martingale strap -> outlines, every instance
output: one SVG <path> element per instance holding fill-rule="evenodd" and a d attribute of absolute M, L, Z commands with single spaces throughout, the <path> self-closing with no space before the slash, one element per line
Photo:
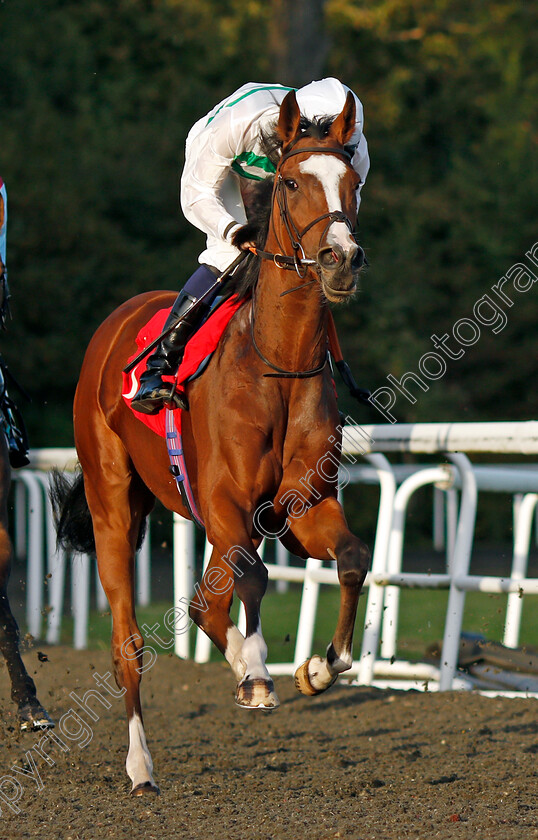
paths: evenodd
<path fill-rule="evenodd" d="M 195 524 L 202 530 L 206 530 L 204 524 L 198 511 L 188 476 L 184 456 L 182 444 L 182 438 L 177 429 L 174 416 L 175 411 L 171 409 L 166 409 L 166 444 L 171 464 L 170 471 L 174 477 L 184 505 L 189 511 Z"/>

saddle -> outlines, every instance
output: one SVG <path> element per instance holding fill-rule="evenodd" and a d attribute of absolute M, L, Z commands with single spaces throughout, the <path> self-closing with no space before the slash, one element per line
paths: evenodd
<path fill-rule="evenodd" d="M 210 315 L 186 344 L 184 355 L 176 376 L 164 376 L 163 381 L 174 383 L 177 390 L 184 390 L 186 384 L 196 378 L 203 372 L 216 348 L 224 331 L 234 314 L 246 300 L 232 297 L 220 304 Z M 144 355 L 135 368 L 127 374 L 123 372 L 123 381 L 122 396 L 134 415 L 159 436 L 166 438 L 166 416 L 167 408 L 163 408 L 158 414 L 150 415 L 140 413 L 131 408 L 131 401 L 139 387 L 139 380 L 146 367 L 146 358 Z M 136 339 L 137 349 L 130 358 L 129 362 L 148 346 L 161 334 L 171 308 L 158 311 L 139 332 Z"/>
<path fill-rule="evenodd" d="M 214 307 L 205 321 L 187 343 L 184 355 L 176 376 L 164 376 L 163 381 L 174 383 L 177 390 L 183 391 L 186 384 L 201 375 L 215 350 L 226 327 L 237 310 L 246 302 L 234 296 Z M 157 434 L 166 439 L 166 407 L 155 415 L 142 414 L 131 407 L 131 400 L 138 391 L 140 375 L 145 371 L 147 357 L 143 356 L 137 365 L 128 374 L 123 371 L 123 381 L 122 396 L 134 415 Z M 370 390 L 359 388 L 348 365 L 343 358 L 332 314 L 329 312 L 328 334 L 329 352 L 340 375 L 350 394 L 361 403 L 369 405 Z M 126 366 L 161 334 L 171 309 L 167 308 L 157 312 L 139 332 L 136 339 L 137 350 L 129 359 Z"/>

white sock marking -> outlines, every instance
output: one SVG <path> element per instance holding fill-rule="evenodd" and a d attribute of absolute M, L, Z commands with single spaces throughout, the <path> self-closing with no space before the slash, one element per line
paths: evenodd
<path fill-rule="evenodd" d="M 270 679 L 265 663 L 267 655 L 267 647 L 261 632 L 261 626 L 258 625 L 257 631 L 245 639 L 235 626 L 231 627 L 227 632 L 227 645 L 225 656 L 232 668 L 236 677 L 239 682 L 246 678 L 255 678 Z"/>
<path fill-rule="evenodd" d="M 242 679 L 245 673 L 245 667 L 244 663 L 240 661 L 239 655 L 245 640 L 242 634 L 234 624 L 228 630 L 226 635 L 227 643 L 225 653 L 225 657 L 232 668 L 238 682 Z"/>
<path fill-rule="evenodd" d="M 245 663 L 245 677 L 252 679 L 257 678 L 266 679 L 270 679 L 265 663 L 267 655 L 267 647 L 262 635 L 260 626 L 258 626 L 258 631 L 245 639 L 240 655 L 241 660 Z"/>
<path fill-rule="evenodd" d="M 351 651 L 345 648 L 332 664 L 333 671 L 340 673 L 350 668 L 353 662 L 353 657 Z"/>
<path fill-rule="evenodd" d="M 139 716 L 135 713 L 129 721 L 129 749 L 126 761 L 126 769 L 134 788 L 141 783 L 149 782 L 155 784 L 152 774 L 153 770 L 153 764 L 151 756 L 147 746 L 145 734 L 142 722 Z"/>

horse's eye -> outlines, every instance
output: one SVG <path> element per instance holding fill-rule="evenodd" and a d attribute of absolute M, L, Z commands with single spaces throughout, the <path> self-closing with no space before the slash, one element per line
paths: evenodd
<path fill-rule="evenodd" d="M 298 189 L 298 185 L 296 181 L 293 179 L 285 179 L 284 181 L 286 188 L 290 190 L 290 191 L 294 191 Z"/>

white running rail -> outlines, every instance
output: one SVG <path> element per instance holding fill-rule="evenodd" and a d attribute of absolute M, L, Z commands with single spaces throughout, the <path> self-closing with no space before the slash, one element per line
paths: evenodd
<path fill-rule="evenodd" d="M 343 437 L 343 463 L 348 465 L 353 479 L 380 485 L 380 499 L 371 573 L 367 576 L 368 599 L 361 654 L 352 669 L 361 684 L 385 684 L 394 677 L 409 679 L 416 688 L 416 680 L 437 680 L 440 688 L 461 687 L 462 682 L 454 676 L 466 591 L 509 592 L 503 643 L 508 646 L 518 645 L 523 595 L 538 594 L 538 580 L 526 577 L 531 536 L 538 505 L 538 462 L 538 421 L 492 423 L 452 423 L 345 426 Z M 75 449 L 31 450 L 31 468 L 15 472 L 17 506 L 15 539 L 17 555 L 28 555 L 27 623 L 31 634 L 40 637 L 43 611 L 47 614 L 47 642 L 59 641 L 67 558 L 53 548 L 53 528 L 46 493 L 50 468 L 72 469 L 76 462 Z M 396 655 L 399 591 L 406 586 L 450 589 L 440 672 L 429 665 L 413 665 L 393 659 Z M 479 492 L 502 492 L 514 496 L 514 549 L 512 569 L 508 578 L 469 575 L 469 560 L 474 537 L 476 503 Z M 448 571 L 441 575 L 412 574 L 401 572 L 405 519 L 408 503 L 415 491 L 428 484 L 434 486 L 437 499 L 436 543 L 442 543 L 439 498 L 446 498 Z M 303 568 L 287 565 L 287 554 L 280 549 L 276 563 L 268 565 L 269 579 L 277 581 L 280 592 L 292 581 L 303 583 L 303 587 L 294 662 L 271 665 L 271 673 L 290 673 L 311 653 L 320 584 L 338 585 L 334 563 L 330 568 L 311 558 Z M 195 569 L 195 545 L 193 524 L 174 516 L 174 606 L 184 605 L 193 593 Z M 86 647 L 90 582 L 95 575 L 88 557 L 71 557 L 71 569 L 75 648 Z M 453 463 L 406 468 L 392 466 L 385 454 L 393 452 L 437 454 Z M 467 456 L 477 453 L 527 455 L 526 462 L 513 467 L 473 465 Z M 138 564 L 137 590 L 139 603 L 150 603 L 150 555 L 147 541 Z M 210 650 L 208 638 L 198 631 L 194 653 L 197 662 L 208 661 Z M 191 655 L 188 633 L 177 633 L 174 651 L 183 658 Z M 99 609 L 107 604 L 97 579 L 96 592 Z M 360 456 L 370 464 L 351 468 Z M 46 599 L 43 584 L 45 573 L 50 575 Z M 25 499 L 25 514 L 19 509 Z M 207 564 L 211 547 L 205 551 Z"/>

